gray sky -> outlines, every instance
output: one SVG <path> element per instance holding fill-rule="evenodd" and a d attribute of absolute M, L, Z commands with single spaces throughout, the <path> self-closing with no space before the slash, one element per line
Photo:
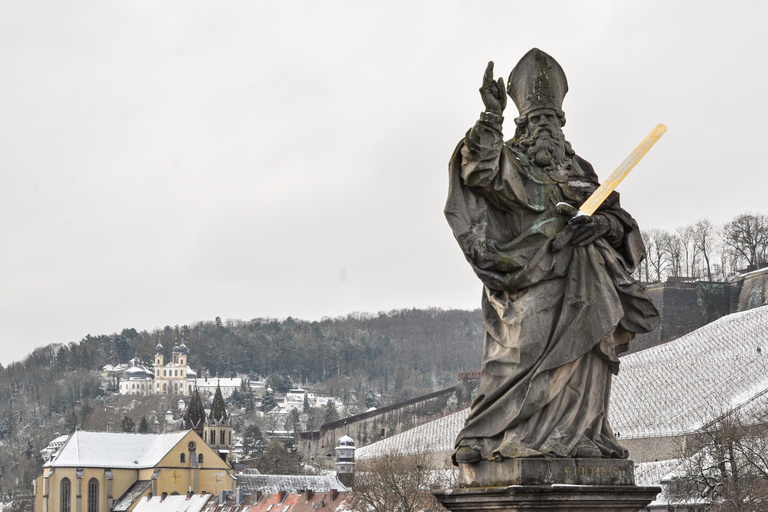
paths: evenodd
<path fill-rule="evenodd" d="M 292 317 L 307 319 L 409 307 L 477 308 L 481 288 L 441 215 L 447 191 L 447 162 L 455 146 L 483 108 L 478 92 L 487 60 L 495 60 L 497 75 L 505 78 L 522 55 L 535 45 L 558 59 L 567 75 L 571 92 L 565 97 L 566 136 L 604 179 L 658 122 L 670 129 L 620 187 L 623 203 L 644 228 L 672 228 L 707 217 L 719 224 L 746 210 L 768 212 L 763 125 L 767 115 L 768 38 L 765 34 L 768 2 L 455 2 L 302 2 L 5 1 L 0 4 L 0 283 L 0 363 L 21 359 L 36 346 L 133 328 L 140 330 L 221 318 Z M 515 107 L 508 102 L 506 135 L 512 135 Z"/>

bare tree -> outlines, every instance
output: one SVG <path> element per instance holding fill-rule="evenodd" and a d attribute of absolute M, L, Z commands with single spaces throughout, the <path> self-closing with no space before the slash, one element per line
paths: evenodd
<path fill-rule="evenodd" d="M 648 281 L 661 281 L 665 272 L 667 265 L 667 258 L 664 249 L 664 231 L 659 229 L 652 229 L 646 232 L 644 239 L 646 243 L 647 260 L 651 270 L 651 276 L 648 276 Z"/>
<path fill-rule="evenodd" d="M 675 230 L 681 242 L 681 246 L 683 250 L 685 260 L 684 277 L 692 277 L 692 271 L 693 261 L 695 260 L 693 246 L 693 227 L 689 225 L 687 226 L 679 227 Z"/>
<path fill-rule="evenodd" d="M 749 212 L 737 216 L 723 227 L 722 241 L 742 260 L 746 262 L 748 268 L 755 269 L 759 268 L 768 262 L 768 216 L 761 214 L 754 214 Z"/>
<path fill-rule="evenodd" d="M 768 509 L 768 414 L 763 410 L 756 414 L 736 413 L 723 418 L 698 433 L 688 444 L 687 452 L 682 458 L 682 468 L 672 487 L 672 495 L 680 501 L 708 502 L 709 506 L 702 508 L 711 512 L 756 512 Z"/>
<path fill-rule="evenodd" d="M 716 231 L 712 222 L 708 219 L 700 219 L 694 226 L 693 236 L 694 246 L 704 259 L 708 280 L 712 282 L 712 258 L 716 243 Z"/>
<path fill-rule="evenodd" d="M 682 264 L 683 250 L 681 238 L 677 234 L 664 231 L 659 232 L 659 239 L 658 243 L 668 264 L 669 274 L 674 277 L 682 277 L 683 273 Z"/>
<path fill-rule="evenodd" d="M 441 481 L 446 470 L 443 464 L 436 460 L 433 454 L 421 452 L 404 454 L 393 450 L 379 458 L 358 460 L 350 503 L 354 510 L 377 512 L 427 512 L 445 510 L 434 498 L 429 491 L 431 486 L 448 487 L 450 483 Z"/>

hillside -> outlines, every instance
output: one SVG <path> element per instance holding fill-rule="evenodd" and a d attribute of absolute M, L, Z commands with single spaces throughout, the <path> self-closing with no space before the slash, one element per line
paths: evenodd
<path fill-rule="evenodd" d="M 77 342 L 54 344 L 36 349 L 23 360 L 0 369 L 0 492 L 4 501 L 31 490 L 31 480 L 39 474 L 42 462 L 38 454 L 57 433 L 71 432 L 77 424 L 95 430 L 120 428 L 114 423 L 122 410 L 148 411 L 158 412 L 172 407 L 172 397 L 158 397 L 141 404 L 135 404 L 136 397 L 108 396 L 115 388 L 102 382 L 100 370 L 104 365 L 125 362 L 135 356 L 150 362 L 159 340 L 167 353 L 182 334 L 189 349 L 190 365 L 200 373 L 208 370 L 211 376 L 228 376 L 236 373 L 272 377 L 286 385 L 295 384 L 308 385 L 353 403 L 371 393 L 381 394 L 386 402 L 395 402 L 455 384 L 456 373 L 479 368 L 483 333 L 480 310 L 470 311 L 430 309 L 424 310 L 411 309 L 375 314 L 356 314 L 314 322 L 291 319 L 256 319 L 248 321 L 207 321 L 188 326 L 168 326 L 150 332 L 127 328 L 118 333 L 87 337 Z"/>

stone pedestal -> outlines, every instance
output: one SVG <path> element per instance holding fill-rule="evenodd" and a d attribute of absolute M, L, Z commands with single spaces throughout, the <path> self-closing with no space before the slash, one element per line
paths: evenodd
<path fill-rule="evenodd" d="M 432 491 L 439 502 L 449 511 L 479 511 L 516 512 L 530 511 L 547 512 L 636 512 L 650 503 L 662 489 L 658 487 L 638 487 L 634 485 L 634 465 L 632 461 L 613 459 L 511 459 L 500 461 L 482 461 L 476 464 L 460 465 L 459 487 Z"/>

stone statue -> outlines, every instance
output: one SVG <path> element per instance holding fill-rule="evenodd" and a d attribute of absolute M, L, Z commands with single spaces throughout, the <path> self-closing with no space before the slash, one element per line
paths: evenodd
<path fill-rule="evenodd" d="M 492 61 L 488 64 L 480 91 L 485 110 L 457 147 L 450 164 L 450 188 L 445 213 L 454 234 L 472 268 L 483 283 L 482 308 L 486 330 L 481 382 L 469 416 L 455 443 L 454 463 L 471 464 L 482 461 L 537 457 L 604 458 L 627 458 L 629 452 L 616 441 L 607 418 L 612 375 L 618 373 L 618 353 L 624 351 L 635 334 L 649 332 L 659 323 L 659 314 L 642 285 L 631 274 L 646 254 L 636 222 L 621 206 L 615 191 L 592 216 L 571 217 L 555 206 L 560 201 L 578 208 L 600 184 L 591 165 L 575 153 L 561 131 L 566 119 L 561 107 L 568 88 L 563 70 L 551 56 L 534 48 L 523 57 L 510 74 L 506 91 L 519 109 L 514 137 L 505 142 L 501 133 L 506 97 L 503 79 L 494 80 Z M 571 239 L 565 244 L 553 242 L 566 229 Z"/>

